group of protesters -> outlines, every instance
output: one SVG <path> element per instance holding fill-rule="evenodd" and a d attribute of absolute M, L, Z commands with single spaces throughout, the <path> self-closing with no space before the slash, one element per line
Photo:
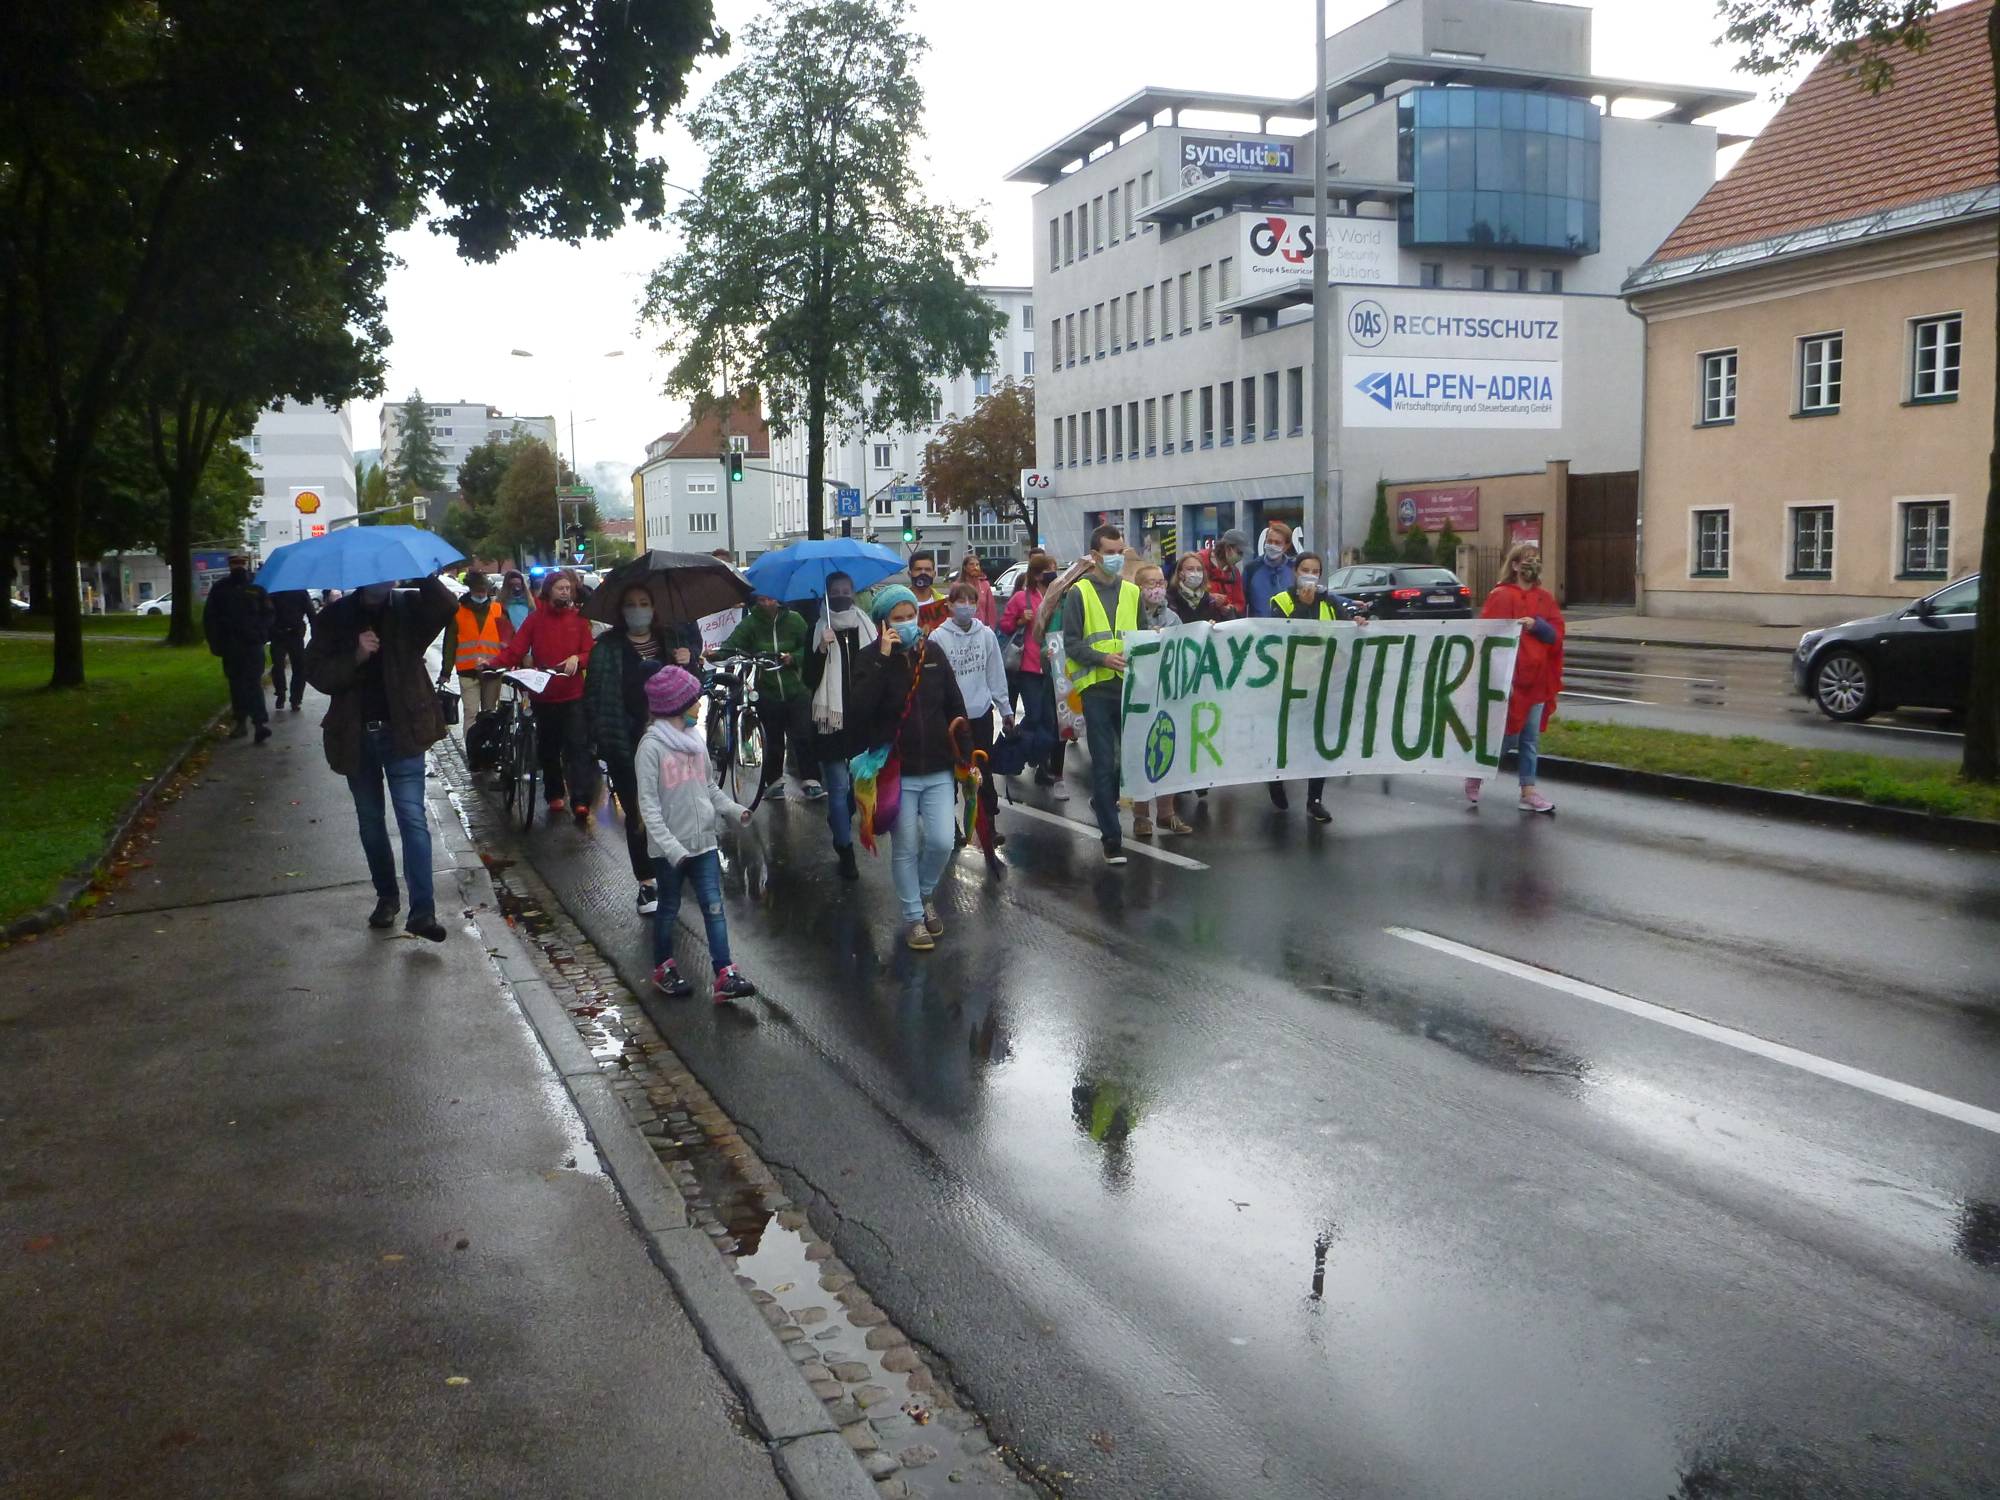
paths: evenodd
<path fill-rule="evenodd" d="M 1003 609 L 975 553 L 945 578 L 933 553 L 913 553 L 905 577 L 859 594 L 851 578 L 836 572 L 807 612 L 760 595 L 720 644 L 706 648 L 696 621 L 661 619 L 644 583 L 624 590 L 608 629 L 581 616 L 582 582 L 565 568 L 548 571 L 532 594 L 522 574 L 467 572 L 462 595 L 431 577 L 412 590 L 370 585 L 314 613 L 309 600 L 282 655 L 247 578 L 232 579 L 207 616 L 234 690 L 256 679 L 246 653 L 247 631 L 271 641 L 278 699 L 298 705 L 305 679 L 334 699 L 324 724 L 329 764 L 348 779 L 378 900 L 369 925 L 386 929 L 401 908 L 385 810 L 395 808 L 410 899 L 406 931 L 440 942 L 422 800 L 424 752 L 446 732 L 436 690 L 455 674 L 464 686 L 469 742 L 495 715 L 499 674 L 530 663 L 547 676 L 530 695 L 550 817 L 588 825 L 605 779 L 622 810 L 639 914 L 653 918 L 656 988 L 670 996 L 693 993 L 673 954 L 680 898 L 689 891 L 705 923 L 717 1001 L 755 993 L 731 960 L 721 894 L 720 828 L 752 815 L 714 783 L 707 741 L 697 732 L 708 660 L 754 656 L 765 758 L 758 801 L 783 799 L 788 762 L 808 801 L 823 802 L 839 878 L 859 879 L 857 852 L 884 837 L 907 946 L 928 952 L 945 933 L 935 894 L 955 852 L 975 839 L 997 864 L 1000 778 L 1023 775 L 1065 802 L 1067 746 L 1080 740 L 1089 758 L 1089 798 L 1106 866 L 1126 864 L 1125 807 L 1134 839 L 1193 834 L 1178 797 L 1123 799 L 1120 758 L 1127 638 L 1137 631 L 1248 618 L 1331 620 L 1350 616 L 1327 590 L 1325 561 L 1274 520 L 1255 539 L 1236 529 L 1162 564 L 1139 556 L 1114 524 L 1096 527 L 1083 554 L 1066 567 L 1040 549 L 1028 556 Z M 1519 752 L 1521 810 L 1551 812 L 1535 781 L 1539 734 L 1560 690 L 1563 620 L 1532 544 L 1514 547 L 1481 613 L 1521 625 L 1505 747 Z M 263 724 L 262 686 L 239 692 L 238 725 Z M 1328 823 L 1321 777 L 1306 783 L 1306 815 Z M 442 633 L 444 653 L 434 682 L 423 658 Z M 1291 805 L 1285 785 L 1268 787 L 1275 808 Z M 1468 778 L 1464 794 L 1477 807 L 1482 781 Z"/>

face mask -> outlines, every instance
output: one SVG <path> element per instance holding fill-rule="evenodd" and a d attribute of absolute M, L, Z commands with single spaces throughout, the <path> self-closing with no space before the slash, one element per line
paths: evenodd
<path fill-rule="evenodd" d="M 1285 555 L 1285 550 L 1281 545 L 1273 544 L 1267 544 L 1263 549 L 1263 556 L 1266 561 L 1272 564 L 1276 564 L 1282 561 Z"/>
<path fill-rule="evenodd" d="M 952 618 L 960 627 L 968 627 L 976 620 L 977 609 L 975 605 L 963 602 L 952 605 L 951 610 Z"/>
<path fill-rule="evenodd" d="M 1203 592 L 1205 585 L 1204 575 L 1197 573 L 1185 573 L 1179 576 L 1179 585 L 1182 591 L 1189 596 L 1193 596 Z"/>
<path fill-rule="evenodd" d="M 827 606 L 829 611 L 835 613 L 842 613 L 852 609 L 855 601 L 855 595 L 836 593 L 828 595 Z"/>
<path fill-rule="evenodd" d="M 1320 575 L 1316 573 L 1299 573 L 1296 578 L 1296 587 L 1300 592 L 1309 594 L 1317 591 L 1320 583 Z"/>
<path fill-rule="evenodd" d="M 550 596 L 551 607 L 557 610 L 563 610 L 571 607 L 572 600 L 564 595 L 554 594 Z"/>
<path fill-rule="evenodd" d="M 364 605 L 371 609 L 379 608 L 387 602 L 393 590 L 393 584 L 385 583 L 365 586 L 359 592 Z"/>
<path fill-rule="evenodd" d="M 649 630 L 653 619 L 653 610 L 647 606 L 634 606 L 622 608 L 622 615 L 627 628 L 634 633 Z"/>
<path fill-rule="evenodd" d="M 475 604 L 485 604 L 488 600 L 488 595 L 484 592 L 470 593 L 468 596 L 469 601 Z"/>
<path fill-rule="evenodd" d="M 934 585 L 935 575 L 930 573 L 916 573 L 911 575 L 911 582 L 913 590 L 919 592 L 928 591 Z"/>
<path fill-rule="evenodd" d="M 699 715 L 698 706 L 688 708 L 679 716 L 682 723 L 689 728 L 693 728 L 698 723 Z"/>
<path fill-rule="evenodd" d="M 1142 598 L 1145 604 L 1150 608 L 1157 609 L 1164 605 L 1166 594 L 1166 589 L 1164 585 L 1146 587 L 1141 590 Z"/>
<path fill-rule="evenodd" d="M 1108 575 L 1115 578 L 1121 574 L 1125 559 L 1122 553 L 1115 553 L 1100 557 L 1100 565 L 1103 571 Z"/>
<path fill-rule="evenodd" d="M 916 619 L 897 622 L 894 627 L 897 635 L 904 646 L 911 647 L 916 645 L 921 636 L 921 625 Z"/>
<path fill-rule="evenodd" d="M 1519 572 L 1522 577 L 1530 581 L 1534 581 L 1540 577 L 1542 570 L 1542 565 L 1539 560 L 1524 561 L 1519 567 Z"/>

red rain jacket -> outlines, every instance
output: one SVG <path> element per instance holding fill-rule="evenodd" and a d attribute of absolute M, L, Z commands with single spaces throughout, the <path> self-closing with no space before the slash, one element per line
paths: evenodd
<path fill-rule="evenodd" d="M 1539 586 L 1526 588 L 1506 582 L 1495 587 L 1484 602 L 1481 618 L 1517 619 L 1528 615 L 1548 622 L 1556 634 L 1553 642 L 1543 642 L 1524 628 L 1517 656 L 1505 733 L 1519 734 L 1534 706 L 1543 707 L 1542 728 L 1549 723 L 1562 688 L 1563 649 L 1566 629 L 1558 603 L 1549 591 Z"/>
<path fill-rule="evenodd" d="M 590 655 L 594 639 L 589 623 L 575 606 L 559 611 L 543 600 L 514 633 L 513 638 L 489 664 L 498 671 L 521 666 L 532 651 L 536 668 L 553 672 L 571 655 L 579 657 L 579 669 L 575 676 L 554 676 L 543 693 L 534 696 L 538 702 L 560 703 L 582 699 L 584 682 L 583 665 Z"/>

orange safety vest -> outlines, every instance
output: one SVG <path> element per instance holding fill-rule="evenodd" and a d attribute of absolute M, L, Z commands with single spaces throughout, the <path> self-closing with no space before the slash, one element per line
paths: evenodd
<path fill-rule="evenodd" d="M 475 674 L 493 657 L 498 654 L 502 646 L 500 628 L 505 616 L 504 608 L 498 600 L 489 600 L 487 613 L 483 626 L 476 621 L 470 609 L 460 604 L 456 619 L 456 671 L 461 674 Z"/>

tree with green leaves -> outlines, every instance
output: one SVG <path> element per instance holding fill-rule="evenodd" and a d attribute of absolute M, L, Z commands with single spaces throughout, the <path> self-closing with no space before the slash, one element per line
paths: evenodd
<path fill-rule="evenodd" d="M 1434 559 L 1436 564 L 1456 570 L 1458 553 L 1463 541 L 1457 534 L 1448 517 L 1443 523 L 1434 543 Z"/>
<path fill-rule="evenodd" d="M 1435 560 L 1435 555 L 1428 535 L 1420 525 L 1413 525 L 1405 535 L 1400 550 L 1399 561 L 1411 564 L 1432 564 Z"/>
<path fill-rule="evenodd" d="M 388 467 L 391 490 L 402 500 L 439 494 L 444 488 L 444 460 L 430 422 L 428 406 L 419 390 L 413 392 L 398 408 L 398 444 L 394 460 Z"/>
<path fill-rule="evenodd" d="M 990 512 L 1017 522 L 1039 543 L 1036 508 L 1020 489 L 1021 471 L 1035 467 L 1034 387 L 1009 381 L 979 399 L 970 415 L 946 421 L 925 450 L 919 479 L 931 499 L 948 512 L 958 510 L 974 520 Z"/>
<path fill-rule="evenodd" d="M 556 498 L 558 471 L 554 455 L 541 440 L 530 437 L 516 440 L 517 447 L 499 484 L 486 541 L 488 546 L 524 561 L 543 554 L 552 543 L 557 529 Z"/>
<path fill-rule="evenodd" d="M 1387 495 L 1386 484 L 1378 482 L 1375 505 L 1368 530 L 1361 549 L 1361 561 L 1372 563 L 1386 563 L 1396 561 L 1397 549 L 1392 530 Z"/>
<path fill-rule="evenodd" d="M 689 127 L 707 162 L 701 190 L 675 211 L 684 247 L 652 277 L 644 305 L 645 316 L 665 324 L 671 388 L 686 396 L 760 386 L 777 431 L 806 430 L 808 535 L 825 534 L 825 446 L 835 425 L 882 431 L 925 426 L 934 420 L 933 377 L 986 369 L 1003 315 L 968 283 L 984 263 L 987 232 L 978 215 L 928 198 L 919 181 L 912 152 L 922 137 L 923 94 L 914 70 L 926 44 L 909 29 L 909 0 L 777 0 L 748 33 L 745 60 L 721 78 L 690 118 Z"/>
<path fill-rule="evenodd" d="M 1742 68 L 1763 75 L 1789 74 L 1803 63 L 1825 55 L 1849 71 L 1858 87 L 1878 94 L 1893 87 L 1899 60 L 1929 47 L 1937 0 L 1722 0 L 1717 10 L 1726 23 L 1725 40 L 1743 48 Z M 2000 450 L 2000 388 L 1996 388 L 1980 568 L 1984 580 L 1974 632 L 1972 680 L 1961 769 L 1969 780 L 2000 782 L 2000 586 Z M 1986 81 L 1996 131 L 2000 131 L 2000 6 L 1987 14 L 1988 75 Z M 1995 261 L 1996 293 L 2000 295 L 2000 261 Z"/>
<path fill-rule="evenodd" d="M 336 246 L 360 250 L 357 291 L 378 295 L 387 237 L 436 204 L 439 225 L 468 257 L 490 261 L 526 236 L 606 236 L 634 215 L 655 222 L 664 210 L 664 163 L 643 153 L 641 135 L 681 103 L 688 67 L 723 44 L 708 0 L 627 0 L 619 5 L 521 0 L 352 0 L 340 6 L 254 5 L 241 0 L 16 0 L 0 9 L 0 440 L 46 515 L 47 568 L 57 578 L 74 573 L 98 441 L 116 406 L 159 374 L 160 331 L 169 315 L 202 322 L 220 347 L 274 313 L 261 299 L 204 291 L 203 267 L 232 244 L 277 256 Z M 54 590 L 53 687 L 83 682 L 81 611 L 67 588 Z"/>

